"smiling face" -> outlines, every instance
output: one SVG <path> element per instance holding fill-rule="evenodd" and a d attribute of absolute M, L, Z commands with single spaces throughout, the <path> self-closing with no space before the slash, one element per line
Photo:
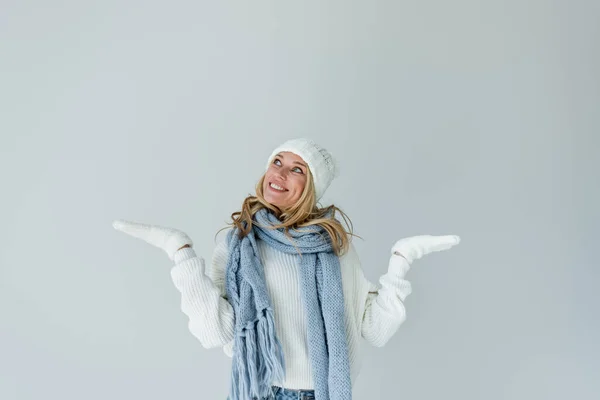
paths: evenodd
<path fill-rule="evenodd" d="M 265 174 L 263 185 L 263 196 L 266 201 L 282 210 L 289 208 L 299 200 L 303 192 L 307 182 L 308 172 L 308 167 L 301 157 L 291 152 L 281 152 L 274 157 Z"/>

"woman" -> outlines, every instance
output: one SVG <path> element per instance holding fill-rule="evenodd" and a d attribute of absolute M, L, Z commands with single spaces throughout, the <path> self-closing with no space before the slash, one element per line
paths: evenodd
<path fill-rule="evenodd" d="M 241 211 L 233 213 L 231 226 L 226 239 L 217 245 L 206 276 L 204 260 L 195 254 L 192 241 L 185 233 L 173 229 L 119 220 L 113 223 L 115 228 L 163 249 L 175 263 L 171 273 L 173 282 L 182 295 L 182 310 L 189 318 L 189 329 L 205 348 L 221 346 L 232 359 L 230 400 L 266 399 L 288 399 L 347 400 L 352 398 L 352 384 L 358 374 L 361 362 L 360 343 L 362 339 L 375 346 L 384 346 L 405 319 L 404 299 L 411 293 L 411 285 L 404 277 L 412 262 L 428 253 L 448 249 L 460 242 L 457 236 L 415 236 L 397 241 L 391 249 L 388 272 L 379 279 L 380 285 L 374 285 L 364 277 L 360 262 L 350 238 L 352 234 L 335 216 L 338 211 L 347 223 L 346 215 L 334 205 L 322 209 L 316 204 L 337 174 L 336 162 L 328 151 L 308 139 L 293 139 L 276 148 L 269 157 L 266 171 L 256 186 L 256 195 L 245 198 Z"/>

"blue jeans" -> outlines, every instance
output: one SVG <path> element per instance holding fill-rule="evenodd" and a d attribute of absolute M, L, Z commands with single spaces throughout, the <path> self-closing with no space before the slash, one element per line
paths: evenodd
<path fill-rule="evenodd" d="M 314 390 L 298 390 L 286 389 L 279 387 L 275 386 L 273 387 L 275 396 L 272 400 L 315 400 L 315 395 Z"/>
<path fill-rule="evenodd" d="M 313 390 L 295 390 L 280 388 L 282 387 L 273 386 L 274 397 L 269 397 L 260 400 L 315 400 L 315 395 Z M 229 400 L 229 396 L 227 399 Z"/>

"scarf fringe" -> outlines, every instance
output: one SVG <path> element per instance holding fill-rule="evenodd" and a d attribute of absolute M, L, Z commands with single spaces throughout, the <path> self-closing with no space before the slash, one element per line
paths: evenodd
<path fill-rule="evenodd" d="M 267 397 L 272 393 L 272 385 L 276 382 L 285 382 L 285 365 L 282 346 L 275 334 L 275 327 L 273 311 L 267 307 L 257 320 L 252 322 L 236 335 L 234 342 L 234 357 L 232 361 L 232 374 L 230 396 L 230 400 L 249 400 Z"/>

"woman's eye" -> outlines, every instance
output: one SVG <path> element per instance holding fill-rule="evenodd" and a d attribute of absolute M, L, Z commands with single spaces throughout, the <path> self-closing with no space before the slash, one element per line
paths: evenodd
<path fill-rule="evenodd" d="M 282 165 L 282 164 L 281 160 L 280 160 L 276 158 L 276 159 L 273 160 L 273 164 L 280 166 Z M 291 170 L 298 173 L 303 173 L 302 169 L 298 167 L 296 167 Z"/>

